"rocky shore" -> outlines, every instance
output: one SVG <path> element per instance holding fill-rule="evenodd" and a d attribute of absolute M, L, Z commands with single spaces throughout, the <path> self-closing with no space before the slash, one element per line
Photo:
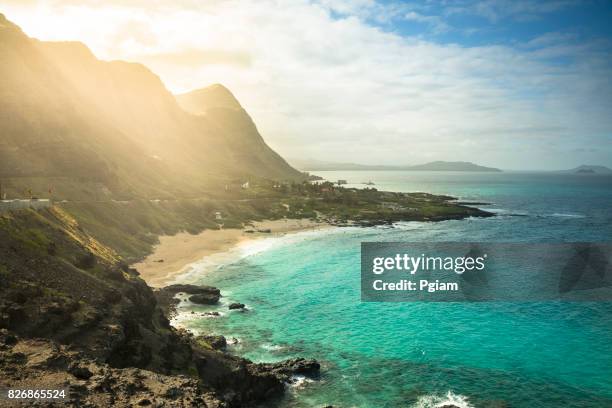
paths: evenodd
<path fill-rule="evenodd" d="M 139 276 L 136 270 L 125 265 L 113 251 L 85 233 L 73 219 L 58 208 L 39 212 L 28 210 L 0 216 L 0 374 L 0 388 L 32 388 L 67 389 L 66 399 L 74 406 L 101 407 L 156 406 L 243 407 L 280 397 L 295 374 L 317 377 L 320 365 L 314 360 L 297 359 L 271 364 L 258 364 L 224 352 L 221 339 L 195 337 L 170 325 L 167 312 L 172 311 L 174 294 L 187 291 L 202 302 L 213 302 L 220 295 L 218 289 L 207 287 L 170 287 L 154 293 Z"/>

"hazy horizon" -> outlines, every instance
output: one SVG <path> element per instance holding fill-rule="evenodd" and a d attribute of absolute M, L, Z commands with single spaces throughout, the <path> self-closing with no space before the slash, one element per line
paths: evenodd
<path fill-rule="evenodd" d="M 328 161 L 322 161 L 310 158 L 305 158 L 285 157 L 286 161 L 294 167 L 303 171 L 309 171 L 310 169 L 293 163 L 315 163 L 329 165 L 346 165 L 369 166 L 405 167 L 419 165 L 427 164 L 439 161 L 446 162 L 450 162 L 452 161 L 440 160 L 431 160 L 427 162 L 395 164 L 387 164 L 375 163 L 369 164 L 358 162 Z M 551 169 L 525 168 L 503 168 L 492 166 L 484 166 L 487 167 L 493 167 L 503 171 L 518 172 L 550 172 L 571 170 L 583 166 L 602 166 L 607 168 L 607 166 L 596 163 L 583 163 L 572 167 Z M 482 165 L 480 162 L 467 160 L 460 162 L 470 163 L 478 165 Z M 315 170 L 318 171 L 338 171 L 336 170 Z M 348 171 L 361 171 L 359 170 L 345 170 Z M 364 171 L 370 171 L 368 169 Z"/>
<path fill-rule="evenodd" d="M 612 6 L 596 2 L 580 4 L 566 1 L 535 2 L 461 1 L 456 3 L 347 1 L 250 2 L 214 1 L 202 5 L 195 2 L 150 4 L 139 0 L 85 4 L 70 0 L 46 2 L 8 0 L 0 11 L 23 28 L 27 35 L 43 40 L 74 40 L 84 42 L 100 58 L 141 62 L 153 70 L 174 94 L 218 83 L 227 86 L 251 115 L 267 143 L 284 157 L 375 165 L 407 165 L 438 161 L 463 161 L 510 170 L 546 170 L 569 169 L 582 164 L 612 166 L 612 83 L 612 29 L 604 23 L 612 16 Z"/>

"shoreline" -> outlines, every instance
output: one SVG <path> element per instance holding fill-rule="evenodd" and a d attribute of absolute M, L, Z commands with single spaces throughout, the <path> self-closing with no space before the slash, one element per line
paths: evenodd
<path fill-rule="evenodd" d="M 140 272 L 140 276 L 150 287 L 157 288 L 166 286 L 188 271 L 190 265 L 203 260 L 209 257 L 227 252 L 243 244 L 260 239 L 283 236 L 287 234 L 332 227 L 329 223 L 313 221 L 309 219 L 282 219 L 274 220 L 255 221 L 241 229 L 234 229 L 206 230 L 194 235 L 184 231 L 172 236 L 159 236 L 159 242 L 145 259 L 131 265 Z"/>

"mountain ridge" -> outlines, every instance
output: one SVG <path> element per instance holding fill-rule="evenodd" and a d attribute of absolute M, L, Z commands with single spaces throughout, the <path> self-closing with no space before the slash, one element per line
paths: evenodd
<path fill-rule="evenodd" d="M 339 163 L 311 160 L 289 159 L 292 164 L 301 170 L 306 171 L 346 170 L 395 171 L 472 171 L 495 172 L 503 171 L 497 168 L 482 166 L 470 162 L 456 161 L 458 162 L 438 161 L 434 161 L 419 165 L 367 165 L 355 163 Z"/>
<path fill-rule="evenodd" d="M 0 15 L 0 56 L 3 60 L 0 70 L 0 93 L 4 97 L 0 109 L 0 178 L 8 180 L 6 184 L 15 192 L 27 189 L 46 190 L 50 184 L 62 198 L 75 198 L 75 192 L 87 189 L 88 194 L 149 197 L 170 196 L 193 196 L 213 192 L 232 180 L 259 178 L 279 180 L 303 180 L 305 176 L 293 168 L 266 144 L 246 111 L 231 114 L 225 109 L 212 109 L 205 115 L 195 115 L 183 109 L 156 74 L 140 63 L 98 60 L 85 44 L 73 41 L 49 42 L 29 38 L 18 26 Z"/>
<path fill-rule="evenodd" d="M 584 164 L 574 168 L 566 170 L 561 170 L 561 172 L 571 173 L 588 174 L 612 174 L 612 169 L 602 165 L 584 165 Z"/>

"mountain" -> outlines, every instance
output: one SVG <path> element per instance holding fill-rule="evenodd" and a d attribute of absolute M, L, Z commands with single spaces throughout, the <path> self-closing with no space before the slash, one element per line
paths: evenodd
<path fill-rule="evenodd" d="M 194 114 L 199 115 L 210 113 L 211 110 L 221 108 L 237 111 L 243 110 L 242 106 L 234 96 L 227 88 L 220 84 L 215 84 L 208 87 L 177 95 L 176 98 L 180 106 L 185 110 Z"/>
<path fill-rule="evenodd" d="M 467 162 L 457 162 L 435 161 L 420 165 L 407 165 L 403 166 L 391 165 L 366 165 L 354 163 L 340 163 L 312 160 L 290 159 L 290 162 L 297 168 L 306 171 L 344 170 L 348 171 L 353 170 L 386 171 L 462 171 L 485 172 L 499 172 L 502 170 L 495 168 L 482 166 Z"/>
<path fill-rule="evenodd" d="M 561 171 L 567 173 L 588 174 L 612 174 L 612 169 L 604 166 L 598 165 L 581 165 L 575 168 L 566 170 Z"/>
<path fill-rule="evenodd" d="M 265 143 L 248 114 L 225 88 L 218 85 L 195 92 L 200 98 L 179 97 L 183 102 L 191 100 L 203 108 L 195 114 L 183 109 L 157 76 L 143 65 L 121 61 L 103 61 L 96 58 L 84 44 L 76 42 L 45 42 L 30 38 L 0 13 L 0 138 L 0 179 L 15 190 L 32 188 L 46 191 L 50 184 L 62 196 L 73 199 L 80 194 L 101 194 L 132 197 L 195 196 L 218 189 L 230 180 L 250 178 L 301 180 L 304 176 L 290 166 Z"/>
<path fill-rule="evenodd" d="M 457 162 L 436 161 L 425 164 L 412 166 L 408 166 L 407 170 L 416 171 L 455 171 L 478 172 L 500 172 L 501 170 L 497 168 L 488 167 L 482 166 L 469 162 L 463 162 L 461 161 Z"/>
<path fill-rule="evenodd" d="M 234 161 L 249 169 L 254 173 L 258 172 L 269 177 L 280 178 L 290 178 L 297 179 L 303 177 L 302 173 L 297 173 L 282 157 L 268 147 L 250 116 L 230 91 L 222 85 L 216 84 L 208 87 L 183 94 L 176 95 L 176 99 L 180 107 L 201 119 L 206 121 L 216 128 L 224 130 L 225 142 L 230 149 Z"/>

